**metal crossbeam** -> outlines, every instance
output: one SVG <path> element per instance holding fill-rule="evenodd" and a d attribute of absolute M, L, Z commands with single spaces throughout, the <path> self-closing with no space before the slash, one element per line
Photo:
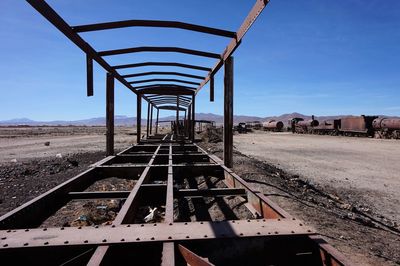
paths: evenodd
<path fill-rule="evenodd" d="M 143 46 L 141 47 L 136 47 L 119 49 L 103 51 L 98 52 L 98 55 L 103 56 L 109 56 L 129 53 L 148 52 L 171 52 L 187 54 L 204 57 L 215 58 L 220 58 L 220 55 L 215 53 L 208 52 L 190 49 L 178 47 L 155 47 Z"/>
<path fill-rule="evenodd" d="M 123 21 L 109 22 L 102 23 L 83 25 L 77 26 L 73 26 L 72 29 L 77 32 L 84 32 L 105 30 L 128 27 L 155 27 L 176 28 L 205 33 L 215 35 L 226 37 L 234 38 L 236 36 L 236 32 L 233 32 L 225 30 L 193 24 L 175 21 L 146 20 L 127 20 Z"/>

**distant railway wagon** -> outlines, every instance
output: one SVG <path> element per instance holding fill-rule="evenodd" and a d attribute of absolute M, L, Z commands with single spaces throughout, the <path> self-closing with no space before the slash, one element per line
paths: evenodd
<path fill-rule="evenodd" d="M 372 124 L 373 120 L 379 117 L 375 116 L 369 116 L 361 115 L 363 116 L 355 117 L 347 117 L 341 118 L 341 123 L 339 128 L 339 132 L 343 135 L 348 136 L 373 136 L 374 134 L 374 130 Z"/>
<path fill-rule="evenodd" d="M 262 125 L 264 130 L 267 131 L 281 132 L 284 126 L 284 125 L 282 121 L 270 120 L 271 121 L 264 122 Z"/>
<path fill-rule="evenodd" d="M 305 120 L 302 118 L 294 118 L 288 121 L 291 126 L 292 132 L 295 133 L 303 134 L 312 133 L 313 128 L 318 126 L 319 125 L 319 121 L 314 119 L 314 116 L 311 117 L 313 118 L 309 120 Z"/>
<path fill-rule="evenodd" d="M 262 127 L 262 123 L 259 121 L 249 121 L 245 123 L 247 124 L 245 125 L 249 126 L 247 127 L 251 129 L 260 130 Z"/>
<path fill-rule="evenodd" d="M 400 119 L 396 118 L 377 118 L 373 120 L 372 124 L 374 131 L 374 136 L 377 138 L 387 138 L 400 139 Z"/>
<path fill-rule="evenodd" d="M 341 125 L 341 119 L 335 119 L 331 120 L 326 120 L 322 122 L 317 126 L 313 127 L 312 132 L 313 134 L 324 135 L 339 135 L 339 129 Z"/>

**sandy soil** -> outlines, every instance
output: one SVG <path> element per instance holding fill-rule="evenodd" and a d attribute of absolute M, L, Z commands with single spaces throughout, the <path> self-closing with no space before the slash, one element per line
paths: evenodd
<path fill-rule="evenodd" d="M 269 133 L 257 131 L 255 133 L 234 135 L 234 144 L 239 151 L 254 158 L 279 167 L 292 174 L 296 174 L 320 186 L 328 186 L 344 193 L 354 193 L 361 197 L 364 208 L 371 208 L 373 212 L 395 222 L 400 223 L 400 165 L 398 161 L 400 157 L 400 140 L 386 140 L 366 138 L 360 138 L 308 135 L 300 135 L 288 133 Z"/>
<path fill-rule="evenodd" d="M 9 162 L 15 159 L 19 162 L 34 159 L 49 157 L 53 157 L 57 154 L 65 155 L 70 153 L 89 152 L 105 151 L 105 127 L 36 127 L 14 128 L 0 127 L 0 163 Z M 126 127 L 116 127 L 115 132 L 115 149 L 119 150 L 133 144 L 136 140 L 135 129 Z M 49 146 L 45 146 L 45 142 L 50 142 Z"/>

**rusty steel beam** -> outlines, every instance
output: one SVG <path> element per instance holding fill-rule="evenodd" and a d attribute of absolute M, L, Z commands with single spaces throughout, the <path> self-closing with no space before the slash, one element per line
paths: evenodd
<path fill-rule="evenodd" d="M 150 85 L 146 85 L 138 86 L 134 87 L 139 90 L 139 89 L 150 88 L 177 88 L 184 89 L 188 90 L 195 91 L 195 88 L 187 86 L 180 85 L 174 84 L 152 84 Z"/>
<path fill-rule="evenodd" d="M 197 89 L 196 95 L 210 79 L 211 77 L 215 75 L 217 71 L 221 68 L 224 63 L 233 53 L 237 49 L 241 42 L 244 36 L 255 21 L 262 12 L 266 6 L 269 2 L 269 0 L 256 0 L 256 1 L 251 10 L 239 28 L 236 37 L 231 40 L 224 50 L 219 59 L 214 66 L 207 76 Z"/>
<path fill-rule="evenodd" d="M 180 67 L 185 68 L 198 70 L 205 71 L 211 71 L 211 68 L 195 65 L 181 63 L 173 62 L 141 62 L 143 63 L 139 63 L 127 64 L 111 66 L 115 69 L 132 68 L 147 66 L 167 66 Z"/>
<path fill-rule="evenodd" d="M 179 243 L 178 248 L 181 254 L 185 260 L 187 264 L 187 265 L 196 266 L 214 266 L 214 265 L 204 258 L 198 255 L 186 248 L 180 244 Z"/>
<path fill-rule="evenodd" d="M 150 94 L 169 95 L 193 95 L 194 93 L 194 91 L 186 88 L 178 87 L 168 87 L 162 86 L 164 87 L 148 87 L 138 90 L 141 94 Z"/>
<path fill-rule="evenodd" d="M 137 106 L 136 123 L 136 127 L 137 143 L 140 143 L 141 137 L 141 110 L 142 100 L 141 102 L 142 97 L 141 94 L 137 94 Z"/>
<path fill-rule="evenodd" d="M 86 57 L 87 75 L 87 96 L 93 96 L 94 92 L 93 83 L 93 60 L 87 53 Z"/>
<path fill-rule="evenodd" d="M 227 59 L 225 63 L 224 76 L 224 126 L 223 130 L 224 132 L 223 139 L 224 147 L 223 152 L 224 164 L 229 168 L 233 168 L 233 90 L 234 92 L 233 86 L 234 82 L 233 81 L 233 58 L 232 56 Z"/>
<path fill-rule="evenodd" d="M 176 79 L 147 79 L 145 80 L 140 80 L 129 82 L 129 83 L 134 85 L 135 84 L 145 83 L 152 82 L 161 82 L 159 81 L 165 82 L 163 81 L 170 82 L 175 82 L 187 84 L 194 85 L 198 85 L 201 83 L 184 80 Z"/>
<path fill-rule="evenodd" d="M 131 74 L 124 75 L 121 77 L 126 78 L 128 78 L 144 76 L 151 75 L 170 75 L 186 77 L 196 79 L 204 79 L 204 77 L 196 75 L 186 74 L 187 73 L 173 72 L 154 71 L 152 72 L 147 72 Z"/>
<path fill-rule="evenodd" d="M 152 47 L 144 46 L 142 47 L 136 47 L 119 49 L 103 51 L 98 52 L 99 57 L 100 56 L 107 56 L 123 54 L 129 53 L 148 52 L 171 52 L 187 54 L 204 57 L 215 58 L 220 58 L 220 55 L 215 53 L 208 52 L 190 49 L 177 47 Z"/>
<path fill-rule="evenodd" d="M 157 109 L 162 110 L 167 110 L 176 111 L 176 106 L 157 106 Z M 181 111 L 185 111 L 186 109 L 182 107 L 180 107 L 179 110 Z"/>
<path fill-rule="evenodd" d="M 236 36 L 236 32 L 229 31 L 220 29 L 193 24 L 175 21 L 146 20 L 126 20 L 124 21 L 109 22 L 85 25 L 73 26 L 72 29 L 77 32 L 84 32 L 104 30 L 129 27 L 154 27 L 175 28 L 198 32 L 220 36 L 233 38 Z"/>
<path fill-rule="evenodd" d="M 109 156 L 114 155 L 114 78 L 111 73 L 107 73 L 106 76 L 106 126 L 107 130 L 106 135 L 106 155 Z"/>

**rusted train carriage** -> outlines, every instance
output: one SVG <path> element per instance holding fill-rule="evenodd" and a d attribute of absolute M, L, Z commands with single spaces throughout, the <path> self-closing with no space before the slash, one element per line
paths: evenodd
<path fill-rule="evenodd" d="M 377 118 L 373 120 L 372 124 L 374 131 L 374 136 L 377 138 L 385 138 L 400 139 L 400 119 L 398 118 Z"/>
<path fill-rule="evenodd" d="M 340 133 L 341 134 L 345 136 L 365 136 L 369 137 L 374 135 L 374 130 L 372 124 L 373 120 L 379 117 L 375 116 L 368 116 L 362 115 L 358 117 L 347 117 L 341 118 L 341 124 L 339 129 Z"/>
<path fill-rule="evenodd" d="M 270 131 L 279 132 L 283 130 L 284 125 L 282 121 L 271 120 L 269 121 L 263 122 L 263 127 L 264 131 Z"/>
<path fill-rule="evenodd" d="M 339 133 L 339 129 L 341 125 L 341 119 L 335 119 L 331 120 L 326 120 L 320 123 L 318 126 L 314 127 L 313 126 L 312 132 L 313 134 L 324 135 L 338 135 Z"/>

